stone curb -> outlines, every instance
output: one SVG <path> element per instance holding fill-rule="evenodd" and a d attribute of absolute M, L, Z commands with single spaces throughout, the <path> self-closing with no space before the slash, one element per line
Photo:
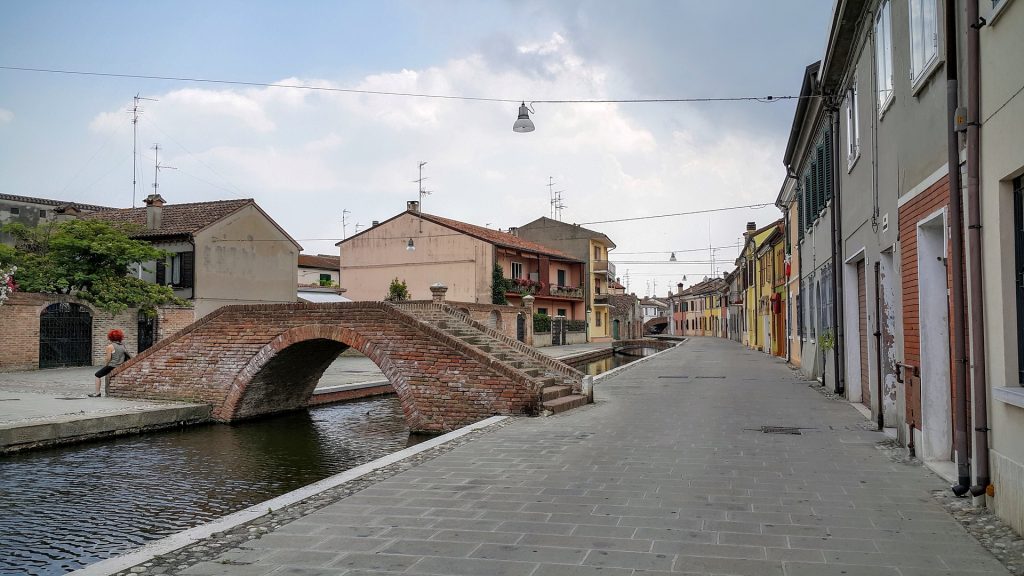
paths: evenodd
<path fill-rule="evenodd" d="M 664 353 L 674 350 L 688 341 L 689 340 L 683 340 L 674 346 L 657 352 L 648 356 L 641 357 L 634 361 L 605 372 L 594 377 L 594 382 L 595 384 L 600 381 L 621 373 L 621 372 L 646 362 Z"/>
<path fill-rule="evenodd" d="M 475 431 L 502 422 L 510 417 L 504 416 L 491 417 L 351 469 L 266 501 L 254 505 L 219 519 L 150 543 L 132 552 L 95 563 L 70 573 L 79 576 L 109 576 L 185 547 L 199 542 L 214 535 L 237 527 L 271 513 L 381 469 L 410 457 L 443 445 Z"/>

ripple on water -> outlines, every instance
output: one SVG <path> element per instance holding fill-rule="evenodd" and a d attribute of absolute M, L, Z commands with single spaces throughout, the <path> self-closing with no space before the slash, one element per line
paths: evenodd
<path fill-rule="evenodd" d="M 323 407 L 230 426 L 212 425 L 122 438 L 0 457 L 0 576 L 61 574 L 127 551 L 145 543 L 206 522 L 401 449 L 412 443 L 397 398 L 391 396 Z"/>

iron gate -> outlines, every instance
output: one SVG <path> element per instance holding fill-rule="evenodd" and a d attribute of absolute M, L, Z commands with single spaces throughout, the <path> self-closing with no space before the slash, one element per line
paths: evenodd
<path fill-rule="evenodd" d="M 557 316 L 551 319 L 551 330 L 552 346 L 566 345 L 567 320 L 563 317 Z"/>
<path fill-rule="evenodd" d="M 520 313 L 517 316 L 517 327 L 516 332 L 517 336 L 517 340 L 521 342 L 525 342 L 526 338 L 525 337 L 526 319 L 524 314 Z"/>
<path fill-rule="evenodd" d="M 39 368 L 49 368 L 79 366 L 88 366 L 92 364 L 92 316 L 88 309 L 78 304 L 68 303 L 59 303 L 48 306 L 40 315 Z"/>
<path fill-rule="evenodd" d="M 155 315 L 151 316 L 146 315 L 141 309 L 138 313 L 137 325 L 138 329 L 138 352 L 140 353 L 150 347 L 155 343 L 158 325 L 158 319 Z"/>

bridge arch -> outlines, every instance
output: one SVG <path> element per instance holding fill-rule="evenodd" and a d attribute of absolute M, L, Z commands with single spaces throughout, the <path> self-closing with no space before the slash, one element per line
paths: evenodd
<path fill-rule="evenodd" d="M 285 410 L 299 409 L 306 406 L 324 372 L 341 353 L 351 347 L 363 354 L 376 364 L 392 384 L 400 400 L 407 418 L 415 414 L 415 404 L 400 370 L 395 367 L 385 350 L 352 329 L 337 325 L 312 324 L 287 329 L 260 349 L 236 375 L 223 405 L 213 410 L 214 417 L 223 420 L 237 420 Z"/>

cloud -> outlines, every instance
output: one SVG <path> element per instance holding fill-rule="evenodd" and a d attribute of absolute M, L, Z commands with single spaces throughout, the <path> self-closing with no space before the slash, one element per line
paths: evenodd
<path fill-rule="evenodd" d="M 14 114 L 11 110 L 0 108 L 0 125 L 5 124 L 12 122 L 14 118 Z"/>
<path fill-rule="evenodd" d="M 180 170 L 161 173 L 161 192 L 171 203 L 251 196 L 309 252 L 334 253 L 333 241 L 312 241 L 308 238 L 340 238 L 341 210 L 350 210 L 349 225 L 387 219 L 405 209 L 405 201 L 417 198 L 417 162 L 427 161 L 425 211 L 500 229 L 520 225 L 550 213 L 549 176 L 564 195 L 564 221 L 585 222 L 773 201 L 781 181 L 780 161 L 784 141 L 718 121 L 705 107 L 681 105 L 580 104 L 534 103 L 536 131 L 525 135 L 511 132 L 519 102 L 468 101 L 269 88 L 217 89 L 190 87 L 154 96 L 140 123 L 140 141 L 163 143 L 162 159 Z M 478 51 L 415 69 L 382 70 L 356 78 L 286 78 L 278 83 L 391 92 L 543 100 L 607 98 L 628 80 L 628 72 L 579 54 L 570 35 L 554 32 L 532 38 L 495 38 Z M 696 218 L 682 217 L 593 225 L 611 236 L 622 252 L 664 250 L 666 265 L 636 264 L 620 266 L 620 276 L 629 268 L 637 280 L 659 278 L 663 287 L 673 278 L 710 273 L 710 265 L 667 266 L 669 250 L 733 243 L 747 220 L 769 221 L 778 217 L 775 211 L 725 212 Z M 129 130 L 122 106 L 96 115 L 89 126 L 98 133 Z M 723 251 L 716 258 L 731 260 Z"/>

